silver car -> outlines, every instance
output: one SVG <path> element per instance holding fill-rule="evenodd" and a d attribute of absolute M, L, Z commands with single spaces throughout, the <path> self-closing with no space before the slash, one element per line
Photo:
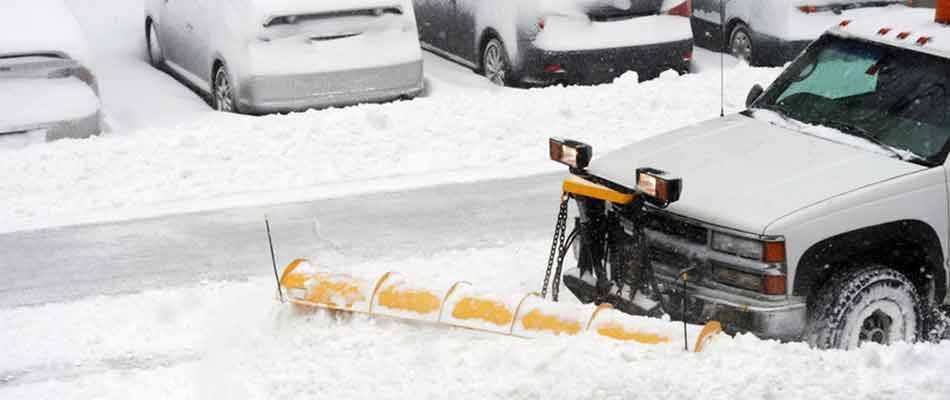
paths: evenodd
<path fill-rule="evenodd" d="M 61 0 L 4 0 L 3 10 L 0 14 L 0 137 L 5 141 L 32 138 L 47 140 L 66 138 L 85 138 L 101 132 L 101 106 L 96 78 L 88 66 L 89 54 L 82 32 L 74 16 Z"/>
<path fill-rule="evenodd" d="M 149 58 L 155 67 L 165 67 L 209 96 L 216 110 L 256 114 L 300 110 L 415 97 L 423 90 L 423 69 L 415 17 L 410 0 L 356 0 L 348 1 L 234 0 L 148 0 L 145 19 L 146 36 Z"/>

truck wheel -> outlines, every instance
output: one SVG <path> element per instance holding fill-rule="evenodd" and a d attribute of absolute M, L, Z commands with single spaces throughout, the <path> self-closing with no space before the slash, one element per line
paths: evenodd
<path fill-rule="evenodd" d="M 822 287 L 809 306 L 809 316 L 805 334 L 807 340 L 812 346 L 823 349 L 854 349 L 866 342 L 889 344 L 902 341 L 912 342 L 917 340 L 922 316 L 919 297 L 913 284 L 902 274 L 890 268 L 876 265 L 868 268 L 844 272 L 833 277 Z"/>
<path fill-rule="evenodd" d="M 752 65 L 753 55 L 753 43 L 749 28 L 743 23 L 739 22 L 734 27 L 730 35 L 729 46 L 729 50 L 732 55 Z"/>
<path fill-rule="evenodd" d="M 495 84 L 501 86 L 505 86 L 509 83 L 510 77 L 510 64 L 508 56 L 503 43 L 498 38 L 492 38 L 485 46 L 482 53 L 482 70 L 485 77 Z"/>

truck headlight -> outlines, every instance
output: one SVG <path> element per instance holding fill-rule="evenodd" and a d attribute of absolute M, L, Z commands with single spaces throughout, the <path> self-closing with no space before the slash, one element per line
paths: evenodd
<path fill-rule="evenodd" d="M 682 180 L 679 178 L 673 178 L 663 171 L 650 168 L 642 168 L 637 170 L 637 178 L 636 189 L 647 196 L 649 200 L 657 206 L 664 207 L 679 200 L 682 189 Z"/>
<path fill-rule="evenodd" d="M 549 146 L 550 158 L 554 161 L 556 161 L 575 169 L 582 169 L 588 166 L 592 158 L 592 148 L 587 144 L 572 140 L 567 140 L 556 138 L 549 138 Z"/>
<path fill-rule="evenodd" d="M 712 236 L 711 245 L 712 249 L 721 252 L 739 256 L 744 258 L 771 263 L 780 263 L 785 261 L 785 244 L 781 241 L 766 241 L 744 238 L 720 232 L 713 232 Z"/>

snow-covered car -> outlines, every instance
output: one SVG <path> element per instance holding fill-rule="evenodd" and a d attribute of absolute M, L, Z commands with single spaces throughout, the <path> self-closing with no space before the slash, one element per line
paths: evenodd
<path fill-rule="evenodd" d="M 417 96 L 423 89 L 423 69 L 414 13 L 411 0 L 148 0 L 145 25 L 149 58 L 156 67 L 165 66 L 209 96 L 214 107 L 222 111 L 253 113 L 283 112 L 369 102 L 377 102 Z"/>
<path fill-rule="evenodd" d="M 414 0 L 423 47 L 482 73 L 497 85 L 531 84 L 538 85 L 565 83 L 595 84 L 608 82 L 628 71 L 637 71 L 642 79 L 652 78 L 669 69 L 684 73 L 688 72 L 692 55 L 692 37 L 688 18 L 689 8 L 685 0 Z"/>
<path fill-rule="evenodd" d="M 723 49 L 753 65 L 782 65 L 796 57 L 808 44 L 817 38 L 828 28 L 842 19 L 872 18 L 881 17 L 903 11 L 893 9 L 913 2 L 910 0 L 692 0 L 692 23 L 696 44 L 709 49 Z"/>
<path fill-rule="evenodd" d="M 552 141 L 552 157 L 573 167 L 564 189 L 573 194 L 580 208 L 579 268 L 565 273 L 565 284 L 583 300 L 612 299 L 623 309 L 645 311 L 652 303 L 637 300 L 637 293 L 651 293 L 671 315 L 692 320 L 720 320 L 727 331 L 747 331 L 769 338 L 807 341 L 820 348 L 853 348 L 864 342 L 888 343 L 934 337 L 946 323 L 939 313 L 948 306 L 948 242 L 950 122 L 950 29 L 933 21 L 932 10 L 911 9 L 882 19 L 842 20 L 806 49 L 766 91 L 757 85 L 750 93 L 747 111 L 643 140 L 589 163 L 590 147 L 578 143 Z"/>
<path fill-rule="evenodd" d="M 23 136 L 38 137 L 50 140 L 65 138 L 82 138 L 101 133 L 100 103 L 96 78 L 89 66 L 90 58 L 88 48 L 77 20 L 62 0 L 5 0 L 0 9 L 0 136 L 8 138 Z"/>

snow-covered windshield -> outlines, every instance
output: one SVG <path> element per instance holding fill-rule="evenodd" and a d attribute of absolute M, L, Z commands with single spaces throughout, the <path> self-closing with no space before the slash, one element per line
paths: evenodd
<path fill-rule="evenodd" d="M 906 160 L 931 165 L 942 164 L 947 154 L 947 142 L 950 134 L 950 63 L 946 59 L 918 52 L 878 44 L 826 35 L 820 39 L 801 57 L 785 70 L 769 89 L 752 107 L 774 111 L 786 117 L 808 124 L 826 126 L 896 151 L 892 153 Z"/>

